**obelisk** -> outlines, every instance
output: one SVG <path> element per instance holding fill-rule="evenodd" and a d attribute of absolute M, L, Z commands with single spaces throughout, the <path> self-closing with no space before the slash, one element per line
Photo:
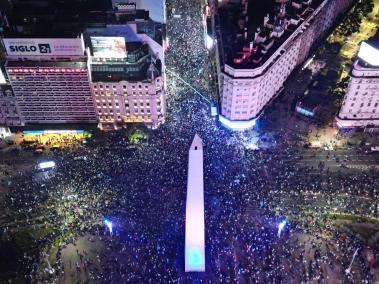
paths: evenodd
<path fill-rule="evenodd" d="M 205 232 L 204 209 L 204 191 L 203 168 L 203 146 L 201 138 L 196 134 L 193 140 L 189 151 L 188 172 L 187 189 L 185 231 L 185 272 L 205 272 Z"/>

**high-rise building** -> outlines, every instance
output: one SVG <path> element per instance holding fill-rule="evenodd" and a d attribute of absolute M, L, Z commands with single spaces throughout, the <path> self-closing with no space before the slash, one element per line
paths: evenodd
<path fill-rule="evenodd" d="M 294 69 L 306 59 L 312 46 L 331 26 L 339 14 L 346 10 L 353 0 L 309 0 L 305 1 L 293 0 L 262 1 L 258 9 L 254 4 L 254 0 L 241 0 L 238 5 L 230 3 L 219 8 L 222 34 L 219 40 L 222 69 L 220 76 L 221 111 L 220 122 L 231 128 L 238 129 L 244 129 L 253 127 L 256 120 L 266 107 L 281 91 L 285 81 Z M 259 22 L 263 17 L 263 25 Z"/>
<path fill-rule="evenodd" d="M 20 111 L 21 125 L 35 124 L 68 123 L 96 123 L 97 119 L 91 94 L 87 65 L 86 61 L 46 61 L 42 62 L 26 61 L 8 61 L 6 68 L 14 94 L 17 100 L 17 104 Z"/>
<path fill-rule="evenodd" d="M 18 110 L 20 125 L 62 123 L 96 123 L 97 119 L 90 87 L 89 75 L 82 37 L 75 38 L 4 38 L 3 43 L 7 53 L 7 61 L 5 67 L 8 79 L 12 88 L 16 106 Z"/>
<path fill-rule="evenodd" d="M 3 44 L 5 59 L 3 65 L 5 77 L 3 84 L 0 77 L 0 124 L 23 126 L 32 124 L 71 123 L 94 123 L 105 129 L 123 127 L 126 123 L 137 122 L 144 123 L 152 127 L 156 127 L 164 122 L 165 104 L 163 75 L 164 65 L 162 45 L 164 26 L 151 20 L 149 16 L 149 11 L 138 9 L 137 4 L 126 1 L 118 1 L 111 6 L 109 1 L 90 1 L 56 2 L 40 0 L 36 1 L 14 1 L 7 14 L 11 16 L 5 27 Z M 85 36 L 79 36 L 84 30 Z"/>
<path fill-rule="evenodd" d="M 337 125 L 341 128 L 368 127 L 379 127 L 379 32 L 373 39 L 366 42 L 362 42 L 355 62 L 350 73 L 350 79 L 347 91 L 341 108 L 336 119 L 337 121 Z"/>

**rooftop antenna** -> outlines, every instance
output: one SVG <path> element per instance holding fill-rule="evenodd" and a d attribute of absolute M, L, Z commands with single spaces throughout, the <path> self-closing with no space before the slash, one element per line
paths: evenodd
<path fill-rule="evenodd" d="M 280 4 L 280 10 L 279 15 L 280 17 L 284 17 L 286 13 L 286 4 L 290 1 L 288 0 L 275 0 L 276 2 L 276 3 Z"/>

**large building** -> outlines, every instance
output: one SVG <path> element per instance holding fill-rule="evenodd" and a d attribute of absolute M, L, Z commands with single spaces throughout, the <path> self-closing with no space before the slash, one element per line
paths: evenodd
<path fill-rule="evenodd" d="M 350 79 L 347 91 L 341 108 L 337 117 L 337 125 L 341 128 L 370 127 L 379 127 L 379 33 L 374 38 L 366 42 L 362 42 L 355 62 L 350 73 Z"/>
<path fill-rule="evenodd" d="M 3 111 L 11 113 L 18 109 L 19 126 L 38 124 L 85 123 L 96 123 L 97 119 L 91 92 L 89 75 L 82 37 L 72 38 L 5 38 L 3 42 L 7 55 L 7 60 L 5 65 L 6 73 L 13 91 L 15 107 L 11 103 L 3 108 Z"/>
<path fill-rule="evenodd" d="M 145 34 L 137 32 L 137 27 L 135 23 L 131 23 L 124 25 L 109 25 L 101 29 L 97 28 L 87 29 L 86 34 L 90 43 L 91 54 L 90 63 L 93 95 L 95 99 L 100 129 L 116 129 L 123 126 L 127 123 L 143 123 L 154 128 L 164 122 L 165 106 L 165 99 L 163 87 L 163 47 Z"/>
<path fill-rule="evenodd" d="M 307 58 L 313 43 L 323 36 L 332 25 L 340 13 L 344 12 L 351 4 L 353 0 L 280 0 L 259 2 L 259 9 L 257 9 L 257 0 L 242 0 L 238 3 L 225 1 L 219 9 L 220 21 L 222 33 L 219 46 L 221 55 L 222 69 L 220 76 L 221 113 L 220 120 L 226 126 L 236 129 L 244 129 L 253 127 L 256 120 L 265 108 L 280 92 L 284 83 L 293 70 Z"/>
<path fill-rule="evenodd" d="M 83 1 L 72 3 L 39 0 L 35 1 L 14 1 L 7 14 L 10 19 L 5 28 L 2 42 L 5 58 L 3 65 L 5 80 L 0 86 L 0 124 L 12 126 L 25 126 L 39 124 L 94 123 L 105 129 L 116 129 L 128 123 L 140 122 L 155 128 L 164 122 L 165 104 L 163 76 L 164 65 L 162 41 L 163 41 L 164 25 L 155 23 L 149 16 L 149 11 L 138 9 L 137 4 L 127 1 L 118 1 L 111 4 L 111 1 Z"/>

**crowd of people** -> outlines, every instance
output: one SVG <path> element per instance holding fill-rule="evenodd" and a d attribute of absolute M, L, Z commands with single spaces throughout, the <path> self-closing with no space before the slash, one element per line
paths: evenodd
<path fill-rule="evenodd" d="M 247 150 L 239 134 L 220 127 L 210 115 L 209 104 L 181 82 L 168 76 L 167 96 L 168 108 L 166 123 L 156 130 L 146 130 L 149 137 L 145 142 L 131 144 L 123 131 L 104 134 L 102 138 L 74 148 L 52 151 L 44 157 L 55 161 L 56 167 L 46 172 L 27 171 L 14 176 L 9 184 L 7 204 L 17 220 L 25 220 L 25 224 L 10 222 L 5 230 L 29 228 L 46 232 L 35 245 L 34 253 L 23 255 L 24 278 L 38 282 L 59 280 L 68 283 L 89 281 L 107 283 L 296 283 L 330 279 L 330 283 L 347 282 L 371 283 L 372 278 L 364 253 L 366 242 L 351 231 L 337 230 L 327 213 L 337 208 L 338 212 L 372 215 L 371 208 L 379 186 L 378 173 L 362 172 L 327 172 L 324 168 L 298 167 L 299 149 L 291 138 L 285 139 L 285 130 L 277 130 L 277 148 L 266 151 Z M 201 2 L 174 0 L 175 12 L 182 17 L 168 19 L 167 30 L 170 43 L 166 62 L 169 68 L 200 90 L 210 90 L 203 68 L 209 58 L 204 46 Z M 206 237 L 206 273 L 184 273 L 184 230 L 188 151 L 193 138 L 196 133 L 202 138 L 204 146 L 205 217 Z M 78 245 L 79 238 L 96 239 L 105 247 L 91 258 L 88 251 L 75 250 L 79 260 L 74 264 L 63 256 L 68 245 Z M 359 255 L 355 258 L 350 275 L 345 273 L 357 248 Z M 278 235 L 278 224 L 285 220 L 287 225 Z M 367 206 L 360 206 L 353 201 L 361 197 Z M 318 202 L 305 198 L 311 194 L 318 196 Z M 112 231 L 105 225 L 104 219 L 113 224 Z"/>

